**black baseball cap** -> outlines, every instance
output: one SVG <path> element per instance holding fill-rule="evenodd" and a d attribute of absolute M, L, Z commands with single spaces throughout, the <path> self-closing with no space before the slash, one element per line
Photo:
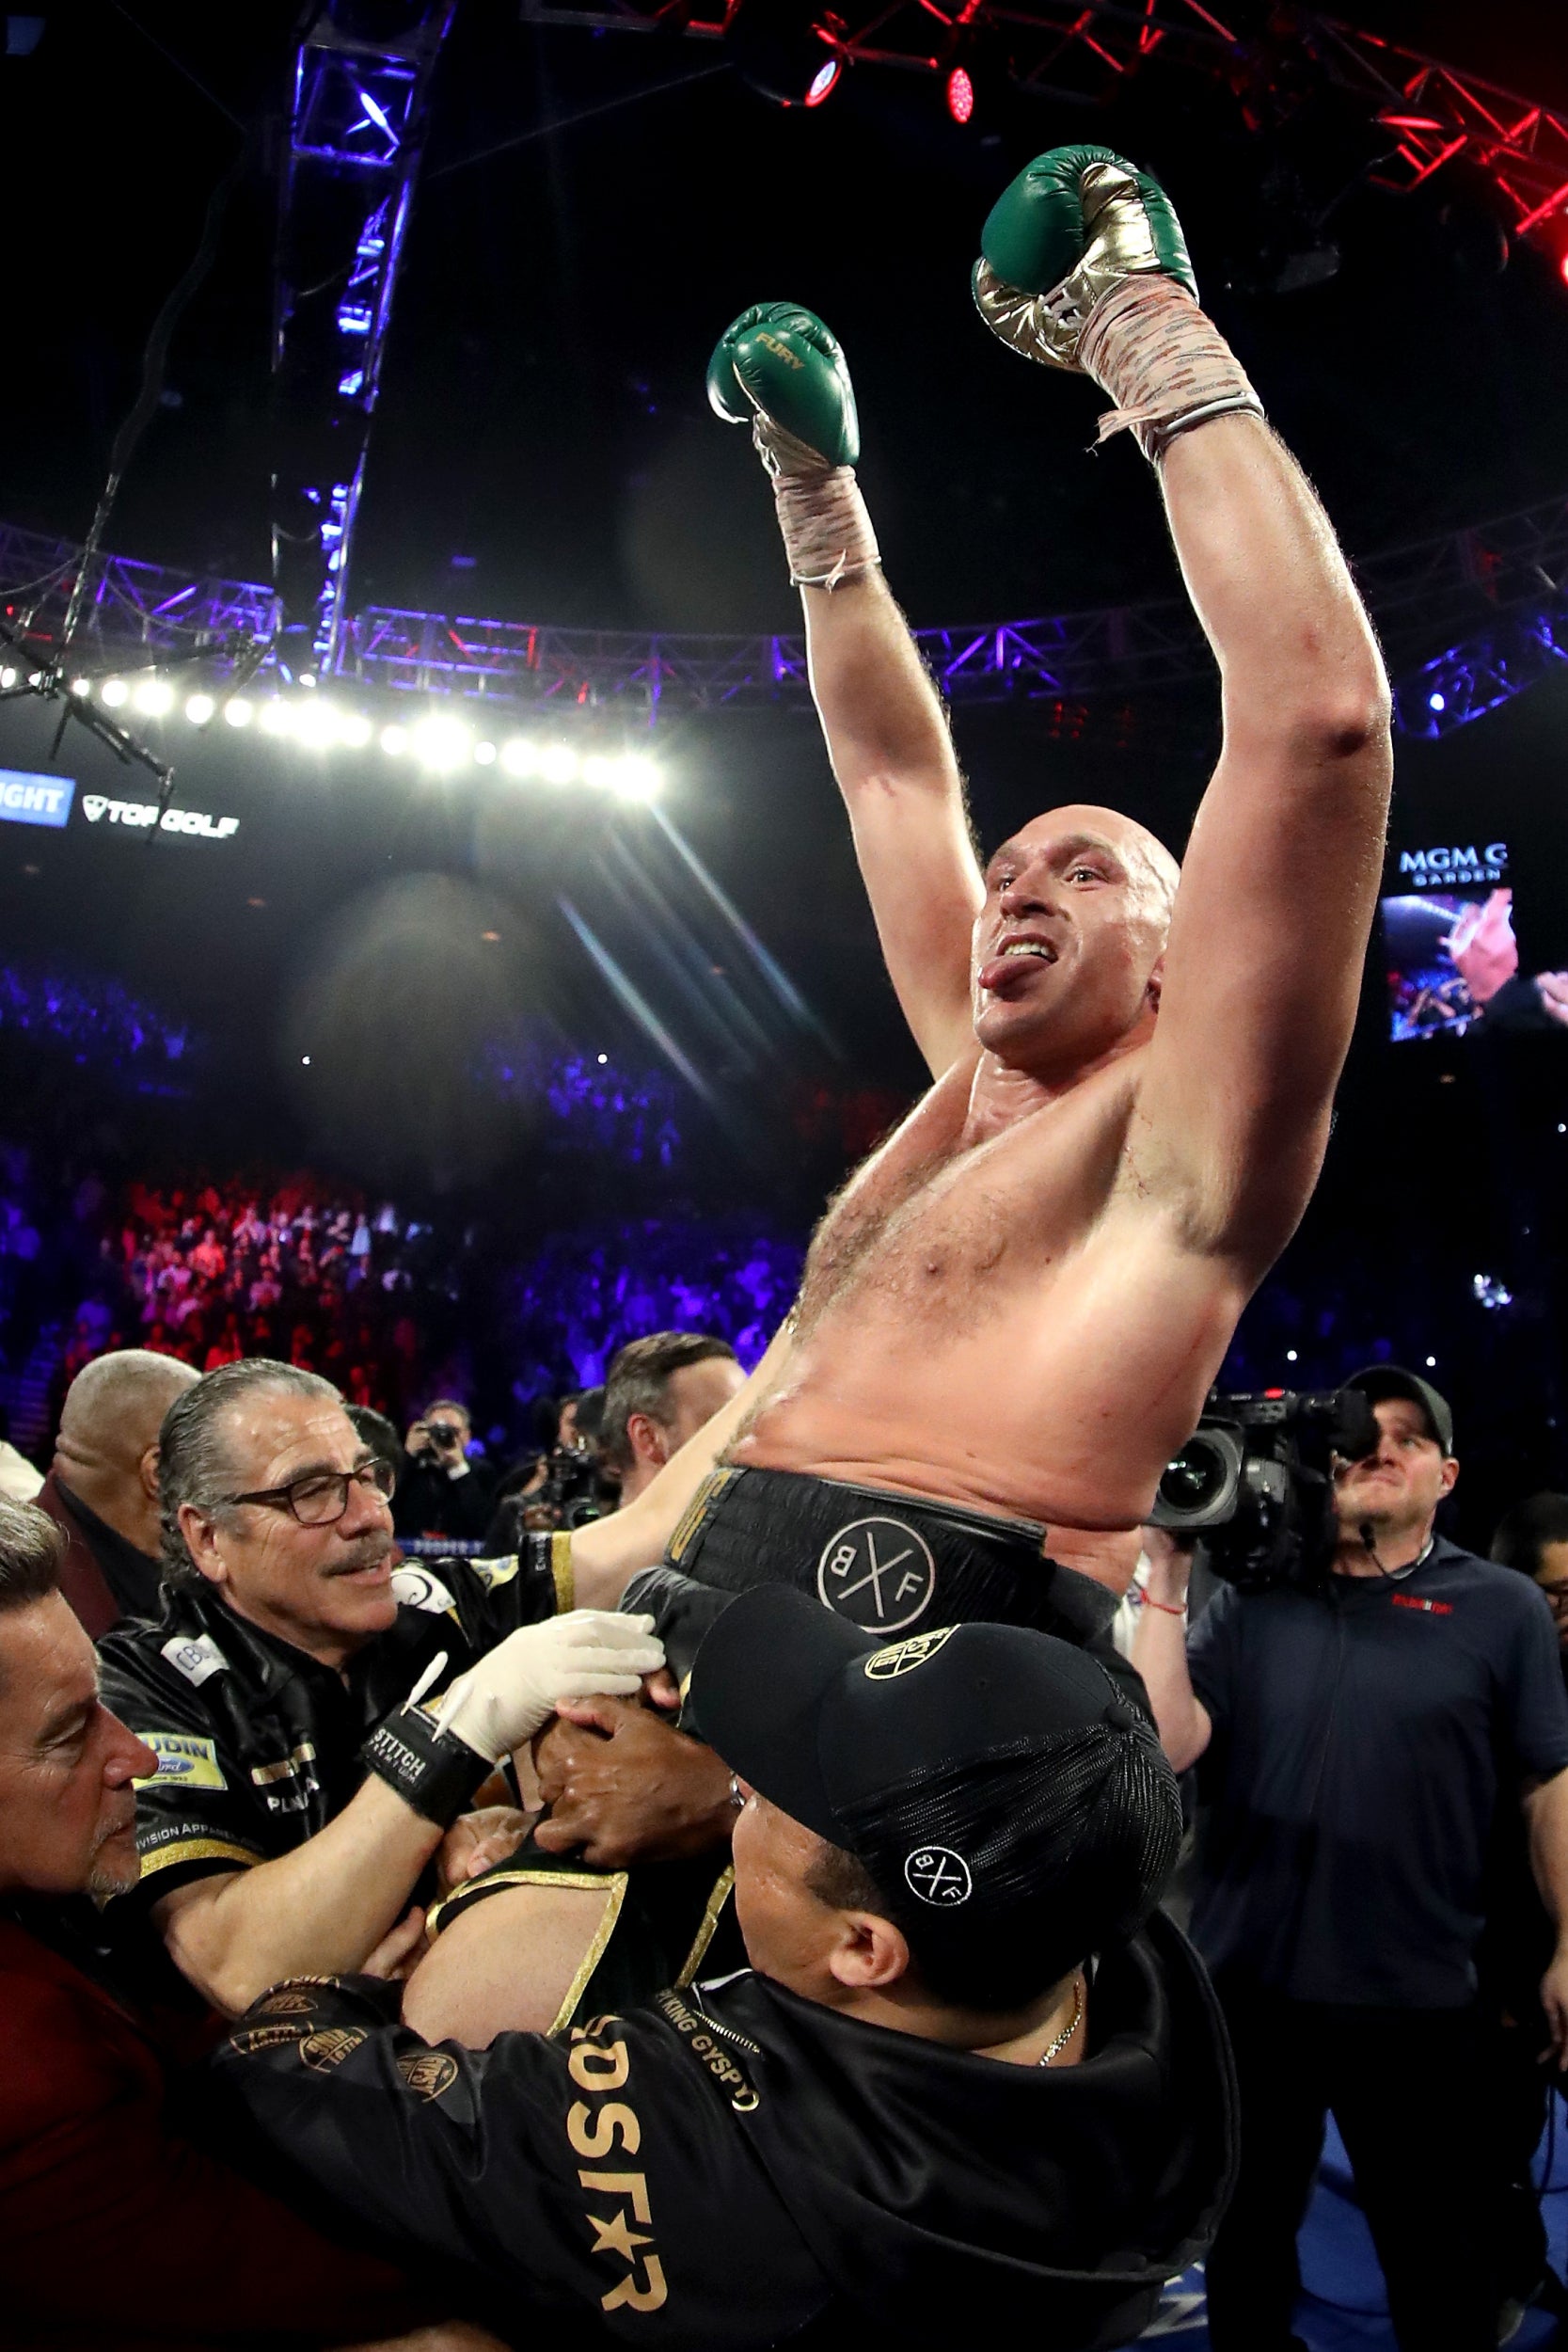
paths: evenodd
<path fill-rule="evenodd" d="M 1417 1404 L 1424 1413 L 1431 1436 L 1439 1445 L 1445 1457 L 1453 1455 L 1453 1420 L 1450 1406 L 1430 1382 L 1405 1368 L 1390 1364 L 1373 1365 L 1349 1377 L 1342 1386 L 1359 1391 L 1370 1404 L 1396 1397 Z"/>
<path fill-rule="evenodd" d="M 970 1947 L 978 1938 L 1024 1939 L 1039 1959 L 1042 1986 L 1086 1956 L 1134 1932 L 1156 1902 L 1180 1845 L 1180 1797 L 1150 1721 L 1089 1654 L 1034 1629 L 978 1623 L 932 1629 L 887 1645 L 794 1588 L 765 1584 L 740 1595 L 715 1623 L 697 1654 L 689 1694 L 704 1735 L 729 1767 L 781 1810 L 862 1862 L 894 1918 L 925 1954 Z"/>

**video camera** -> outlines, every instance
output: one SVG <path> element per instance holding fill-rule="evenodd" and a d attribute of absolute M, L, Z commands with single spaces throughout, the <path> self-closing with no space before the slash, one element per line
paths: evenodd
<path fill-rule="evenodd" d="M 557 1445 L 545 1455 L 546 1475 L 540 1486 L 528 1496 L 524 1524 L 531 1528 L 576 1529 L 606 1514 L 607 1504 L 600 1489 L 597 1450 L 588 1445 Z"/>
<path fill-rule="evenodd" d="M 1380 1435 L 1371 1405 L 1358 1390 L 1303 1391 L 1273 1390 L 1258 1393 L 1211 1393 L 1196 1431 L 1162 1474 L 1149 1521 L 1177 1534 L 1201 1536 L 1209 1564 L 1219 1577 L 1244 1591 L 1260 1591 L 1283 1584 L 1312 1586 L 1327 1577 L 1339 1536 L 1332 1485 L 1334 1460 L 1358 1460 L 1375 1449 Z"/>

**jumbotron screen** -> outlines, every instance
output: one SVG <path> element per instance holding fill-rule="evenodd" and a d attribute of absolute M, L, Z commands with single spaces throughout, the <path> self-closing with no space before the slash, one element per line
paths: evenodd
<path fill-rule="evenodd" d="M 1508 845 L 1495 842 L 1481 846 L 1440 846 L 1400 852 L 1397 870 L 1406 888 L 1381 900 L 1391 1037 L 1395 1043 L 1438 1036 L 1461 1037 L 1475 1031 L 1519 1033 L 1568 1028 L 1568 974 L 1535 970 L 1515 931 L 1513 894 L 1508 883 Z"/>

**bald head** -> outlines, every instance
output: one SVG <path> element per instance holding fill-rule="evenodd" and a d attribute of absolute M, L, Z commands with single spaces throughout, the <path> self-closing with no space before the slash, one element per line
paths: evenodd
<path fill-rule="evenodd" d="M 1149 1035 L 1158 1005 L 1163 957 L 1180 875 L 1179 865 L 1154 834 L 1120 812 L 1092 804 L 1069 804 L 1033 818 L 1001 845 L 987 864 L 985 898 L 974 926 L 973 974 L 975 1033 L 982 1046 L 1004 1065 L 1058 1078 Z"/>
<path fill-rule="evenodd" d="M 110 1352 L 90 1361 L 71 1385 L 63 1404 L 53 1470 L 96 1514 L 140 1549 L 154 1555 L 159 1548 L 156 1477 L 158 1435 L 168 1406 L 198 1378 L 195 1370 L 178 1359 L 139 1349 Z"/>
<path fill-rule="evenodd" d="M 1125 866 L 1133 883 L 1154 896 L 1163 907 L 1167 924 L 1180 877 L 1180 864 L 1156 835 L 1123 813 L 1094 804 L 1069 804 L 1033 818 L 1012 837 L 1012 845 L 1067 844 L 1090 850 L 1100 845 L 1114 852 Z"/>

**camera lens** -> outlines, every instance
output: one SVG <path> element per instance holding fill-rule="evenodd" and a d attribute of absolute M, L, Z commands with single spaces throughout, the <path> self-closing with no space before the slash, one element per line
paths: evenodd
<path fill-rule="evenodd" d="M 1185 1512 L 1200 1511 L 1208 1507 L 1217 1496 L 1227 1477 L 1227 1466 L 1215 1447 L 1199 1434 L 1168 1464 L 1162 1476 L 1158 1489 L 1161 1500 L 1170 1507 Z"/>

